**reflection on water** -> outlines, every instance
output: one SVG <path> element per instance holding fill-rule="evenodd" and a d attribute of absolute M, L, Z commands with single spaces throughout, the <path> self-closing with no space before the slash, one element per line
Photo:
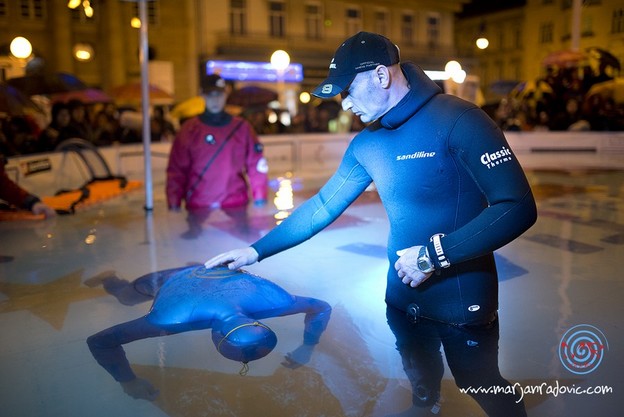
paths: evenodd
<path fill-rule="evenodd" d="M 273 217 L 277 220 L 276 224 L 278 224 L 290 215 L 290 213 L 294 207 L 294 196 L 293 192 L 297 181 L 291 175 L 287 175 L 284 177 L 278 177 L 276 180 L 272 181 L 272 187 L 276 187 L 275 196 L 273 201 L 277 211 Z"/>
<path fill-rule="evenodd" d="M 271 181 L 271 188 L 275 190 L 275 195 L 273 200 L 274 210 L 272 215 L 264 215 L 256 213 L 250 213 L 247 206 L 228 208 L 211 208 L 189 209 L 187 217 L 188 230 L 181 234 L 182 239 L 197 239 L 201 235 L 211 216 L 218 212 L 226 215 L 229 220 L 225 222 L 214 221 L 209 225 L 223 228 L 246 241 L 252 242 L 258 239 L 269 230 L 279 224 L 283 220 L 289 216 L 295 205 L 294 198 L 294 191 L 302 186 L 299 180 L 290 175 L 283 176 Z"/>
<path fill-rule="evenodd" d="M 498 363 L 498 350 L 499 328 L 498 318 L 486 326 L 455 326 L 416 317 L 388 306 L 387 313 L 388 324 L 396 338 L 396 347 L 401 356 L 403 368 L 412 388 L 412 408 L 394 416 L 431 415 L 426 413 L 436 414 L 440 412 L 441 385 L 444 369 L 441 347 L 458 389 L 464 389 L 497 387 L 501 392 L 494 394 L 467 391 L 489 416 L 526 416 L 524 405 L 519 396 L 509 392 L 512 385 L 500 375 Z"/>
<path fill-rule="evenodd" d="M 264 357 L 250 362 L 247 376 L 238 375 L 243 364 L 220 355 L 209 331 L 182 331 L 178 334 L 133 341 L 123 346 L 130 371 L 153 387 L 138 386 L 151 401 L 133 399 L 94 359 L 84 341 L 92 334 L 145 316 L 168 271 L 254 241 L 275 226 L 277 206 L 249 207 L 247 216 L 215 209 L 207 218 L 198 217 L 199 234 L 194 241 L 180 238 L 190 227 L 185 213 L 168 212 L 162 189 L 158 192 L 153 217 L 144 215 L 142 195 L 130 193 L 78 213 L 45 221 L 0 221 L 0 379 L 1 415 L 22 417 L 113 416 L 124 417 L 277 416 L 385 417 L 431 415 L 439 401 L 439 414 L 449 417 L 481 417 L 510 401 L 499 394 L 470 396 L 457 386 L 516 383 L 525 388 L 563 386 L 582 389 L 597 386 L 613 387 L 614 393 L 601 395 L 525 392 L 523 400 L 529 417 L 616 415 L 622 410 L 617 392 L 621 385 L 621 285 L 618 261 L 624 242 L 623 171 L 532 170 L 528 173 L 539 201 L 540 218 L 534 228 L 495 255 L 500 277 L 500 341 L 497 327 L 480 332 L 425 322 L 410 324 L 402 313 L 386 315 L 383 293 L 387 260 L 385 251 L 386 217 L 376 192 L 365 193 L 332 225 L 304 245 L 254 265 L 250 270 L 272 280 L 290 292 L 324 300 L 332 306 L 331 320 L 305 365 L 290 369 L 287 357 L 303 344 L 304 314 L 259 319 L 277 335 L 277 345 Z M 558 355 L 561 335 L 578 323 L 596 324 L 612 342 L 603 367 L 581 378 L 565 370 Z M 296 205 L 317 191 L 310 187 L 297 192 L 297 178 L 290 178 Z M 198 296 L 189 293 L 180 301 L 165 304 L 186 306 Z M 150 271 L 161 271 L 139 280 L 132 279 Z"/>

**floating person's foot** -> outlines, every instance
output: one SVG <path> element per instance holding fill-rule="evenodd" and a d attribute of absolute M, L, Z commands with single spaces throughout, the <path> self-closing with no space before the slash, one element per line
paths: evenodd
<path fill-rule="evenodd" d="M 85 281 L 84 280 L 84 285 L 93 288 L 98 286 L 103 285 L 104 281 L 105 281 L 110 278 L 116 277 L 116 272 L 113 270 L 108 270 L 100 273 L 91 278 L 90 278 Z"/>
<path fill-rule="evenodd" d="M 134 284 L 118 277 L 111 271 L 105 271 L 109 274 L 104 273 L 100 274 L 95 277 L 88 280 L 94 283 L 100 283 L 106 292 L 113 296 L 123 305 L 132 306 L 149 300 L 153 300 L 153 296 L 141 293 L 136 289 Z"/>

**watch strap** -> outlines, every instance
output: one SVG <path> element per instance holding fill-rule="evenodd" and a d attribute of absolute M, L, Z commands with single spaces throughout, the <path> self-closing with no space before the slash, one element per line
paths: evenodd
<path fill-rule="evenodd" d="M 446 256 L 442 247 L 441 238 L 446 235 L 439 233 L 433 235 L 430 239 L 434 249 L 435 253 L 435 262 L 440 265 L 441 268 L 447 268 L 451 266 L 450 262 Z"/>

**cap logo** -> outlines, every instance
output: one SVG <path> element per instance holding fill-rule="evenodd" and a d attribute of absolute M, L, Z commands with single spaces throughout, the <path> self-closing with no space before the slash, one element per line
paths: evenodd
<path fill-rule="evenodd" d="M 324 84 L 322 88 L 322 93 L 325 94 L 330 94 L 332 92 L 333 86 L 330 84 Z"/>
<path fill-rule="evenodd" d="M 336 64 L 334 62 L 334 58 L 332 58 L 332 60 L 329 66 L 329 69 L 336 69 Z"/>

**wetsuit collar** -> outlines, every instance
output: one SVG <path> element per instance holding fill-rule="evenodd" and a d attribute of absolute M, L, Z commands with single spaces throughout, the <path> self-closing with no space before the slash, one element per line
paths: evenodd
<path fill-rule="evenodd" d="M 443 92 L 438 85 L 428 77 L 420 67 L 410 62 L 401 63 L 401 67 L 407 79 L 410 86 L 410 90 L 396 106 L 391 109 L 384 115 L 379 120 L 383 127 L 389 129 L 395 129 L 404 123 L 435 95 Z"/>
<path fill-rule="evenodd" d="M 230 123 L 232 116 L 226 112 L 222 111 L 218 113 L 212 113 L 205 111 L 198 116 L 201 122 L 207 125 L 214 126 L 224 126 Z"/>

